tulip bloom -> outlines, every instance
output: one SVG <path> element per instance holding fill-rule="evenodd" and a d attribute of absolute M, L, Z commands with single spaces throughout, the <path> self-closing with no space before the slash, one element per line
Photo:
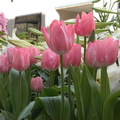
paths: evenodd
<path fill-rule="evenodd" d="M 63 55 L 63 66 L 66 68 L 68 68 L 70 64 L 74 67 L 76 67 L 80 65 L 81 61 L 81 45 L 79 44 L 74 44 L 71 50 L 67 53 Z"/>
<path fill-rule="evenodd" d="M 0 55 L 0 73 L 6 73 L 10 71 L 11 67 L 10 63 L 9 65 L 7 54 L 2 54 L 4 55 Z"/>
<path fill-rule="evenodd" d="M 40 55 L 40 49 L 36 49 L 34 46 L 30 46 L 29 48 L 28 46 L 28 49 L 30 53 L 30 64 L 34 64 L 38 62 L 38 60 L 33 57 Z"/>
<path fill-rule="evenodd" d="M 59 55 L 55 53 L 49 48 L 50 49 L 46 49 L 42 54 L 42 58 L 41 63 L 42 68 L 48 70 L 54 70 L 58 69 L 60 63 L 59 56 Z"/>
<path fill-rule="evenodd" d="M 26 70 L 29 66 L 30 65 L 29 52 L 27 48 L 20 48 L 16 47 L 12 48 L 13 47 L 7 49 L 8 60 L 10 64 L 11 64 L 13 68 L 19 71 L 21 71 Z"/>
<path fill-rule="evenodd" d="M 94 29 L 95 29 L 95 24 L 94 19 L 93 12 L 91 12 L 87 14 L 84 12 L 82 12 L 81 18 L 81 20 L 79 15 L 78 13 L 76 17 L 75 28 L 75 33 L 79 36 L 89 37 Z"/>
<path fill-rule="evenodd" d="M 46 41 L 50 49 L 56 53 L 60 55 L 67 53 L 72 47 L 74 43 L 74 26 L 72 25 L 64 25 L 66 24 L 62 21 L 60 22 L 56 20 L 55 20 L 51 23 L 50 28 L 50 35 L 48 32 L 46 28 L 44 27 L 41 28 L 41 30 Z"/>
<path fill-rule="evenodd" d="M 114 40 L 113 38 L 106 37 L 108 38 L 106 38 L 103 40 L 97 40 L 92 43 L 91 41 L 88 45 L 88 47 L 86 51 L 86 62 L 89 66 L 97 68 L 99 68 L 103 66 L 108 66 L 113 64 L 117 59 L 118 55 L 118 50 L 119 42 L 118 40 Z"/>
<path fill-rule="evenodd" d="M 41 77 L 34 77 L 36 78 L 32 78 L 31 81 L 30 86 L 32 90 L 38 92 L 42 90 L 44 86 L 43 83 L 43 81 Z"/>

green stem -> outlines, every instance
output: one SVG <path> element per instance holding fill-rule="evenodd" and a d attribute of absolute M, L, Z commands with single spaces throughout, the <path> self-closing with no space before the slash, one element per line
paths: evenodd
<path fill-rule="evenodd" d="M 54 71 L 50 71 L 50 87 L 54 86 Z"/>
<path fill-rule="evenodd" d="M 74 109 L 74 104 L 72 100 L 71 86 L 71 82 L 70 78 L 71 72 L 70 74 L 70 69 L 68 69 L 68 98 L 70 106 L 70 120 L 74 120 L 75 118 L 74 113 L 75 107 Z"/>
<path fill-rule="evenodd" d="M 64 81 L 63 68 L 63 64 L 62 57 L 64 56 L 60 55 L 60 59 L 61 69 L 61 116 L 60 120 L 63 120 L 64 118 L 64 111 L 65 113 L 64 108 Z"/>
<path fill-rule="evenodd" d="M 107 67 L 102 67 L 101 70 L 101 82 L 100 86 L 101 98 L 103 104 L 104 106 L 104 103 L 107 97 L 109 96 L 110 92 L 110 88 L 108 76 L 107 71 Z"/>
<path fill-rule="evenodd" d="M 96 67 L 93 71 L 93 77 L 96 82 L 97 71 Z"/>
<path fill-rule="evenodd" d="M 84 37 L 84 61 L 85 63 L 85 59 L 86 51 L 86 37 Z"/>
<path fill-rule="evenodd" d="M 79 44 L 79 36 L 77 34 L 77 39 L 76 43 Z"/>
<path fill-rule="evenodd" d="M 18 98 L 18 111 L 17 115 L 19 115 L 21 111 L 21 110 L 20 107 L 21 109 L 21 104 L 20 103 L 21 99 L 19 98 L 23 97 L 21 95 L 21 71 L 19 72 L 18 85 L 18 95 L 19 93 Z"/>

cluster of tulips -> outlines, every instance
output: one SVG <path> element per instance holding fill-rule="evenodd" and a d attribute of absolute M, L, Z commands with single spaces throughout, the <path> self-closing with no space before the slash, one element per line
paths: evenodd
<path fill-rule="evenodd" d="M 86 117 L 84 112 L 88 110 L 83 103 L 86 95 L 82 94 L 85 93 L 83 88 L 85 85 L 83 80 L 80 84 L 78 79 L 78 81 L 75 81 L 79 78 L 79 74 L 81 74 L 81 70 L 83 70 L 83 74 L 87 73 L 84 69 L 80 69 L 79 67 L 82 62 L 82 67 L 85 69 L 86 65 L 91 68 L 96 70 L 100 68 L 102 68 L 105 73 L 103 74 L 107 74 L 107 66 L 111 65 L 116 62 L 116 61 L 118 57 L 118 53 L 119 41 L 109 37 L 107 37 L 103 40 L 98 39 L 92 41 L 86 42 L 86 41 L 90 36 L 95 29 L 95 23 L 94 19 L 93 12 L 91 12 L 87 14 L 83 12 L 82 11 L 81 19 L 79 13 L 76 17 L 76 19 L 75 24 L 71 24 L 67 25 L 63 21 L 53 20 L 51 24 L 50 25 L 50 34 L 47 29 L 48 28 L 42 27 L 41 30 L 42 32 L 45 40 L 48 46 L 48 49 L 45 49 L 41 54 L 41 59 L 40 61 L 34 58 L 37 56 L 40 56 L 40 50 L 34 47 L 35 46 L 30 46 L 25 48 L 13 47 L 7 48 L 6 53 L 0 55 L 0 72 L 3 73 L 8 73 L 13 68 L 18 71 L 21 72 L 27 70 L 30 66 L 32 64 L 37 64 L 37 65 L 42 67 L 42 69 L 49 71 L 54 71 L 60 68 L 61 72 L 60 71 L 61 79 L 61 105 L 60 120 L 69 120 L 70 116 L 69 115 L 66 119 L 64 118 L 65 112 L 65 102 L 64 79 L 63 68 L 67 69 L 71 69 L 71 73 L 73 76 L 76 101 L 77 113 L 77 119 L 80 120 L 85 120 Z M 44 87 L 43 78 L 39 76 L 31 78 L 30 83 L 29 85 L 32 90 L 37 92 L 42 91 Z M 107 82 L 106 83 L 101 81 L 101 87 L 100 87 L 102 103 L 100 110 L 103 108 L 104 104 L 105 101 L 110 94 L 109 84 L 108 83 L 107 79 L 105 78 Z M 96 115 L 97 120 L 102 120 L 102 115 L 97 108 L 97 104 L 93 105 Z M 84 47 L 80 44 L 78 38 L 75 42 L 75 36 L 83 36 L 84 38 Z M 14 111 L 17 117 L 18 117 L 23 108 L 19 109 L 20 105 L 18 103 L 18 107 L 16 107 L 17 111 L 18 112 Z M 74 68 L 79 68 L 79 72 L 74 73 Z M 79 88 L 79 84 L 83 85 L 82 88 Z M 51 87 L 53 87 L 55 83 L 52 83 Z M 84 48 L 84 52 L 82 52 L 82 47 Z M 98 100 L 100 96 L 97 94 L 98 99 L 95 100 Z M 94 90 L 98 90 L 95 86 Z M 69 101 L 71 105 L 71 97 Z M 95 80 L 96 83 L 96 78 L 93 76 Z M 86 79 L 88 79 L 85 77 L 81 77 Z M 106 88 L 105 84 L 108 84 Z M 70 109 L 72 109 L 71 106 L 70 104 Z M 70 98 L 70 94 L 69 92 L 69 96 Z M 20 103 L 19 99 L 18 102 L 19 103 Z M 13 101 L 13 105 L 14 107 L 14 103 Z M 21 96 L 18 97 L 22 97 L 22 94 Z M 93 101 L 91 102 L 94 102 L 94 98 Z M 103 79 L 103 77 L 100 78 Z"/>

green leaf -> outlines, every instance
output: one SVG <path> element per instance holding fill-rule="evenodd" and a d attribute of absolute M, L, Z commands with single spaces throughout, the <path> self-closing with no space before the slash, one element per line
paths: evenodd
<path fill-rule="evenodd" d="M 96 29 L 95 32 L 96 34 L 100 34 L 98 33 L 109 31 L 110 33 L 110 29 Z"/>
<path fill-rule="evenodd" d="M 0 80 L 0 100 L 4 109 L 4 110 L 9 111 L 9 105 L 7 99 L 7 94 L 5 88 L 1 82 Z"/>
<path fill-rule="evenodd" d="M 5 118 L 5 120 L 16 120 L 15 116 L 12 114 L 10 112 L 1 110 Z"/>
<path fill-rule="evenodd" d="M 33 109 L 33 107 L 35 103 L 34 101 L 32 102 L 26 106 L 20 114 L 17 120 L 21 120 L 30 114 L 32 109 Z"/>
<path fill-rule="evenodd" d="M 95 39 L 95 30 L 93 30 L 91 35 L 90 36 L 88 41 L 91 42 L 93 42 Z"/>
<path fill-rule="evenodd" d="M 1 112 L 0 114 L 0 120 L 5 120 L 5 118 L 3 114 Z"/>
<path fill-rule="evenodd" d="M 30 28 L 32 27 L 28 28 L 29 31 L 37 35 L 42 35 L 42 32 L 34 28 Z"/>
<path fill-rule="evenodd" d="M 80 81 L 77 74 L 75 70 L 71 65 L 70 67 L 70 71 L 71 71 L 74 83 L 75 94 L 76 100 L 76 104 L 77 110 L 78 120 L 84 120 L 84 116 L 85 118 L 84 113 L 83 100 L 81 90 L 79 84 L 80 86 Z"/>
<path fill-rule="evenodd" d="M 86 71 L 87 70 L 83 69 L 82 74 L 82 78 L 80 86 L 81 88 L 83 99 L 84 106 L 85 120 L 90 120 L 92 115 L 92 104 L 91 93 L 91 89 L 88 79 L 89 79 L 86 75 Z"/>
<path fill-rule="evenodd" d="M 107 8 L 97 8 L 99 7 L 95 8 L 97 7 L 93 7 L 91 8 L 97 12 L 104 13 L 111 13 L 116 14 L 118 13 L 108 10 L 105 9 Z"/>
<path fill-rule="evenodd" d="M 28 85 L 27 80 L 25 74 L 24 70 L 23 72 L 22 70 L 21 75 L 20 75 L 19 71 L 15 70 L 16 69 L 11 69 L 9 76 L 9 82 L 10 98 L 12 104 L 13 110 L 13 111 L 16 117 L 18 117 L 18 116 L 20 113 L 28 103 L 29 99 L 28 90 Z"/>
<path fill-rule="evenodd" d="M 101 1 L 99 0 L 92 0 L 92 3 L 95 3 Z"/>
<path fill-rule="evenodd" d="M 120 108 L 119 110 L 120 106 L 120 96 L 117 100 L 114 111 L 114 115 L 113 120 L 119 120 L 120 118 Z"/>
<path fill-rule="evenodd" d="M 114 22 L 97 22 L 96 25 L 97 30 L 99 28 L 103 28 L 107 26 L 114 25 L 118 24 Z"/>
<path fill-rule="evenodd" d="M 94 110 L 95 114 L 96 114 L 97 120 L 102 120 L 102 106 L 100 97 L 100 93 L 99 86 L 93 78 L 88 70 L 86 66 L 85 67 L 86 73 L 88 80 L 89 83 L 91 87 L 91 96 Z M 105 120 L 110 120 L 108 119 L 107 119 Z"/>
<path fill-rule="evenodd" d="M 103 120 L 113 120 L 114 112 L 115 106 L 117 102 L 117 98 L 120 97 L 120 90 L 118 91 L 117 91 L 113 93 L 109 96 L 108 97 L 105 102 L 104 106 L 103 115 Z"/>
<path fill-rule="evenodd" d="M 44 108 L 47 113 L 52 119 L 53 120 L 60 120 L 61 105 L 61 97 L 59 96 L 55 96 L 57 97 L 40 97 L 39 99 L 42 101 Z M 70 114 L 70 109 L 69 102 L 67 98 L 65 98 L 64 105 L 64 111 L 66 111 L 64 114 L 64 120 L 69 120 Z"/>
<path fill-rule="evenodd" d="M 56 90 L 52 88 L 44 88 L 42 92 L 42 96 L 44 97 L 49 96 L 58 96 L 58 94 L 57 90 Z"/>

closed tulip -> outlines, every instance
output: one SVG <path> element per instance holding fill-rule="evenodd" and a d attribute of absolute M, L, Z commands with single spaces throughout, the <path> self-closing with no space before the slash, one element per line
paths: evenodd
<path fill-rule="evenodd" d="M 49 48 L 45 50 L 44 51 L 42 54 L 41 65 L 43 69 L 49 70 L 52 71 L 50 70 L 54 70 L 58 69 L 60 63 L 59 56 L 59 55 L 55 53 Z"/>
<path fill-rule="evenodd" d="M 86 62 L 89 66 L 97 68 L 99 68 L 103 66 L 107 66 L 111 65 L 117 60 L 118 54 L 118 50 L 119 42 L 118 40 L 114 40 L 113 38 L 108 37 L 103 40 L 97 40 L 92 43 L 91 41 L 88 45 L 88 47 L 86 51 Z"/>
<path fill-rule="evenodd" d="M 74 44 L 71 50 L 67 53 L 63 55 L 63 66 L 66 68 L 68 68 L 70 64 L 74 67 L 76 67 L 80 65 L 81 61 L 81 45 L 79 44 Z"/>
<path fill-rule="evenodd" d="M 7 54 L 3 54 L 1 55 L 0 56 L 0 73 L 6 73 L 10 71 L 11 67 L 10 63 L 9 65 Z"/>
<path fill-rule="evenodd" d="M 34 64 L 38 62 L 38 60 L 33 57 L 40 55 L 40 49 L 35 48 L 34 46 L 31 46 L 27 49 L 29 49 L 30 55 L 30 64 Z"/>
<path fill-rule="evenodd" d="M 12 48 L 8 48 L 7 51 L 8 58 L 9 62 L 12 66 L 13 68 L 19 71 L 23 71 L 27 69 L 29 67 L 30 63 L 29 54 L 29 50 L 26 48 L 21 48 L 16 47 Z"/>
<path fill-rule="evenodd" d="M 39 92 L 40 91 L 44 88 L 43 81 L 41 77 L 34 77 L 36 78 L 32 78 L 31 81 L 30 86 L 33 91 Z"/>
<path fill-rule="evenodd" d="M 41 28 L 41 30 L 46 41 L 50 49 L 56 53 L 60 55 L 67 53 L 72 47 L 74 43 L 74 26 L 72 25 L 64 25 L 66 24 L 62 21 L 58 22 L 60 21 L 55 20 L 51 23 L 50 28 L 50 35 L 48 32 L 46 28 L 44 27 Z"/>
<path fill-rule="evenodd" d="M 89 37 L 94 29 L 95 29 L 95 24 L 94 19 L 93 12 L 89 12 L 87 15 L 85 12 L 82 12 L 81 18 L 80 20 L 80 16 L 81 15 L 77 14 L 75 24 L 75 33 L 79 36 Z"/>

